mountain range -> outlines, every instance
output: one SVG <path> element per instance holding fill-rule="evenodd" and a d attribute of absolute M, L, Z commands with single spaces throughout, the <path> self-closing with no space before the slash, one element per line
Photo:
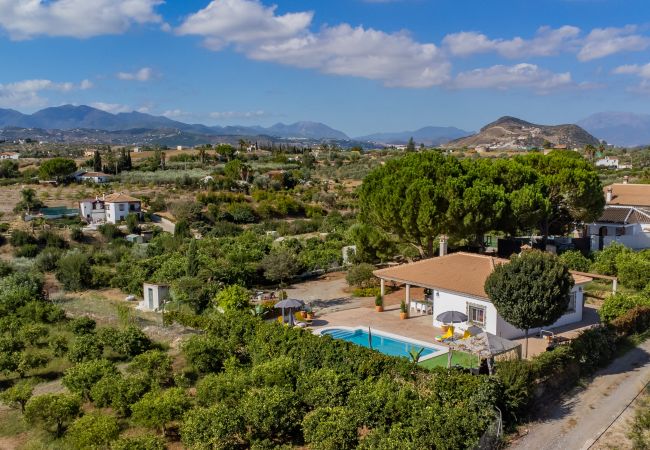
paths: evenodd
<path fill-rule="evenodd" d="M 63 106 L 46 108 L 31 114 L 25 114 L 9 109 L 0 109 L 0 128 L 14 127 L 21 128 L 37 128 L 45 130 L 59 130 L 66 131 L 80 129 L 115 131 L 138 129 L 150 129 L 155 130 L 166 129 L 211 136 L 270 136 L 280 138 L 350 140 L 346 134 L 321 123 L 304 121 L 291 124 L 279 123 L 267 128 L 259 126 L 208 126 L 201 124 L 189 124 L 173 120 L 163 116 L 156 116 L 138 112 L 120 113 L 114 114 L 88 106 L 63 105 Z"/>
<path fill-rule="evenodd" d="M 422 143 L 429 146 L 435 146 L 446 143 L 452 140 L 470 135 L 473 133 L 454 127 L 445 127 L 427 126 L 414 131 L 392 132 L 377 133 L 364 136 L 356 137 L 355 140 L 366 142 L 371 142 L 385 144 L 389 145 L 406 144 L 412 136 L 416 143 Z"/>
<path fill-rule="evenodd" d="M 650 144 L 650 115 L 625 112 L 604 112 L 594 114 L 576 123 L 592 134 L 612 144 L 625 147 L 632 147 Z"/>
<path fill-rule="evenodd" d="M 463 147 L 473 148 L 482 147 L 493 150 L 524 149 L 535 147 L 541 148 L 547 143 L 557 146 L 563 145 L 569 148 L 581 148 L 588 144 L 596 146 L 600 144 L 599 140 L 580 127 L 574 124 L 554 125 L 550 126 L 531 123 L 514 117 L 504 116 L 482 128 L 477 134 L 454 140 L 444 145 L 446 147 L 458 148 Z"/>

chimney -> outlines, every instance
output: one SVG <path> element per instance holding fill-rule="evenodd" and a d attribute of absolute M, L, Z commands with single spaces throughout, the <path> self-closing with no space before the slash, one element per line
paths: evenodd
<path fill-rule="evenodd" d="M 623 184 L 628 184 L 629 180 L 629 175 L 628 177 L 627 175 L 623 177 Z"/>
<path fill-rule="evenodd" d="M 606 203 L 610 203 L 612 200 L 612 187 L 610 186 L 611 187 L 607 187 L 606 194 Z"/>
<path fill-rule="evenodd" d="M 448 240 L 446 235 L 442 235 L 440 236 L 439 247 L 439 256 L 444 256 L 447 254 L 448 250 Z"/>

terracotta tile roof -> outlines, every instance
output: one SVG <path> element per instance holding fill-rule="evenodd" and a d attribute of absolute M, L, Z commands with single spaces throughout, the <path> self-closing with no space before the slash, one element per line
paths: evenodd
<path fill-rule="evenodd" d="M 606 207 L 602 214 L 598 219 L 597 222 L 602 222 L 622 224 L 626 224 L 641 223 L 645 224 L 650 223 L 650 212 L 649 212 L 641 208 L 628 207 L 613 206 L 609 207 Z"/>
<path fill-rule="evenodd" d="M 109 176 L 108 174 L 101 172 L 85 172 L 80 175 L 83 177 L 105 177 Z"/>
<path fill-rule="evenodd" d="M 122 193 L 112 193 L 114 194 L 107 195 L 104 199 L 106 203 L 117 203 L 138 202 L 142 202 L 138 199 Z"/>
<path fill-rule="evenodd" d="M 485 281 L 494 269 L 495 265 L 506 263 L 510 260 L 484 255 L 461 252 L 423 260 L 417 262 L 384 269 L 380 269 L 373 272 L 377 277 L 433 289 L 464 294 L 487 299 L 488 297 L 484 289 Z M 585 276 L 572 274 L 576 284 L 586 283 L 592 279 Z"/>
<path fill-rule="evenodd" d="M 607 204 L 614 205 L 637 206 L 650 206 L 650 185 L 646 184 L 613 184 L 604 188 L 605 196 L 608 188 L 612 187 L 612 200 Z"/>

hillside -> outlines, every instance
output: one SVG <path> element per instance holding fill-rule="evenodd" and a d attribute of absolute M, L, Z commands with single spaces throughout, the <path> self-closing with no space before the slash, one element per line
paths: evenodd
<path fill-rule="evenodd" d="M 650 115 L 625 112 L 600 112 L 592 115 L 576 123 L 595 136 L 606 141 L 611 144 L 624 147 L 632 147 L 646 145 L 650 145 Z"/>
<path fill-rule="evenodd" d="M 411 136 L 417 144 L 421 143 L 432 146 L 443 144 L 455 139 L 468 136 L 473 133 L 454 127 L 449 127 L 427 126 L 414 131 L 388 132 L 376 133 L 355 138 L 357 140 L 367 142 L 371 142 L 390 145 L 395 145 L 406 144 Z"/>
<path fill-rule="evenodd" d="M 68 131 L 81 129 L 88 130 L 99 130 L 112 132 L 137 129 L 156 130 L 176 130 L 187 133 L 209 136 L 269 136 L 278 138 L 297 139 L 321 139 L 350 140 L 347 135 L 324 124 L 316 122 L 299 122 L 291 124 L 279 123 L 267 128 L 259 126 L 209 126 L 201 124 L 189 124 L 173 120 L 163 116 L 158 116 L 137 112 L 122 113 L 114 114 L 85 105 L 62 105 L 64 106 L 46 108 L 30 115 L 9 109 L 0 109 L 0 128 L 33 128 L 43 130 L 55 130 Z"/>
<path fill-rule="evenodd" d="M 516 149 L 527 149 L 535 147 L 542 147 L 547 142 L 556 145 L 565 145 L 569 148 L 581 148 L 588 144 L 598 145 L 600 141 L 577 125 L 569 124 L 548 126 L 535 124 L 513 117 L 505 116 L 485 126 L 476 134 L 467 137 L 454 140 L 444 145 L 444 147 L 456 148 L 465 147 L 471 148 L 480 147 L 497 150 Z"/>

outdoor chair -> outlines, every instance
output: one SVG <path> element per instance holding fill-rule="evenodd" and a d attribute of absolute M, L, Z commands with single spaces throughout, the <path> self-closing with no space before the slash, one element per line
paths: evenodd
<path fill-rule="evenodd" d="M 436 341 L 440 342 L 453 338 L 454 334 L 454 327 L 450 326 L 445 334 L 436 336 L 435 339 Z"/>
<path fill-rule="evenodd" d="M 306 318 L 303 312 L 302 311 L 298 311 L 294 313 L 294 318 L 296 323 L 299 324 L 304 324 L 304 326 L 307 326 L 311 324 L 312 320 Z"/>

